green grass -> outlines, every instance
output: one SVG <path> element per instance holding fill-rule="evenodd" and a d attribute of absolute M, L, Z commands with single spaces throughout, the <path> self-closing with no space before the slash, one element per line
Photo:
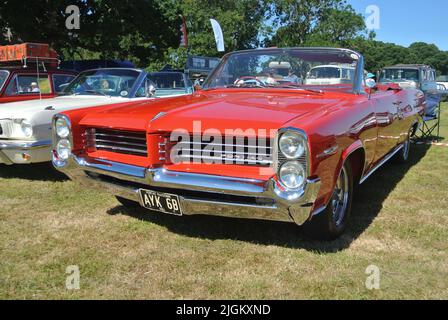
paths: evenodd
<path fill-rule="evenodd" d="M 347 233 L 334 243 L 324 243 L 305 240 L 294 226 L 289 224 L 210 217 L 176 217 L 142 211 L 130 212 L 121 207 L 112 196 L 85 189 L 67 180 L 48 165 L 0 167 L 0 299 L 56 299 L 133 298 L 166 299 L 175 298 L 250 299 L 254 298 L 295 299 L 384 299 L 389 298 L 448 299 L 448 146 L 413 145 L 411 160 L 408 165 L 388 164 L 372 176 L 357 192 L 352 223 Z M 381 289 L 372 291 L 365 288 L 366 269 L 371 264 L 378 266 L 381 272 Z M 80 290 L 71 291 L 65 288 L 66 266 L 78 265 L 81 273 Z M 442 135 L 448 138 L 448 105 L 444 104 Z"/>

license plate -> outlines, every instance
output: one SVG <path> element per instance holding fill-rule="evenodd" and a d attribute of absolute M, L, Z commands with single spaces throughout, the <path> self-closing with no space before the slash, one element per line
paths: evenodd
<path fill-rule="evenodd" d="M 180 216 L 182 215 L 182 210 L 180 205 L 179 196 L 171 194 L 156 192 L 148 190 L 141 189 L 139 190 L 141 201 L 142 206 L 147 209 Z"/>

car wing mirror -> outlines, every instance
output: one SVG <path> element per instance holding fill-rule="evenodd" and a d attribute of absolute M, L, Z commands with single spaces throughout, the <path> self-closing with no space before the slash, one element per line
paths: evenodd
<path fill-rule="evenodd" d="M 369 98 L 370 99 L 371 94 L 375 92 L 376 90 L 377 85 L 376 81 L 373 78 L 369 78 L 365 80 L 366 86 L 368 88 Z"/>

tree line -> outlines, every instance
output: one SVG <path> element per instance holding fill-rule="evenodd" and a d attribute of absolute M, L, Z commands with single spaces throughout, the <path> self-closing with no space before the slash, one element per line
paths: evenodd
<path fill-rule="evenodd" d="M 385 66 L 401 63 L 419 63 L 428 64 L 436 68 L 439 74 L 448 74 L 448 52 L 439 50 L 436 45 L 418 42 L 406 47 L 376 40 L 376 34 L 366 29 L 363 16 L 359 14 L 344 0 L 51 0 L 36 0 L 30 1 L 0 0 L 0 43 L 31 42 L 47 42 L 67 59 L 124 59 L 133 61 L 137 66 L 157 70 L 168 64 L 181 69 L 188 54 L 211 56 L 220 56 L 216 49 L 213 33 L 209 19 L 214 18 L 220 23 L 224 33 L 224 41 L 227 52 L 237 50 L 261 47 L 327 46 L 351 48 L 365 54 L 367 70 L 375 71 Z M 69 30 L 66 26 L 66 7 L 75 4 L 80 10 L 80 30 Z M 185 18 L 188 31 L 188 49 L 180 46 L 182 17 Z"/>

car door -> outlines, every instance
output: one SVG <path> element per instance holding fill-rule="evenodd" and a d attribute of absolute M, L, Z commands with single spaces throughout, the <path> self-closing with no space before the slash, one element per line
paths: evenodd
<path fill-rule="evenodd" d="M 381 90 L 371 95 L 371 102 L 375 111 L 375 115 L 377 124 L 377 141 L 375 151 L 374 163 L 380 160 L 392 150 L 396 147 L 399 141 L 400 137 L 399 108 L 402 103 L 398 90 Z"/>

